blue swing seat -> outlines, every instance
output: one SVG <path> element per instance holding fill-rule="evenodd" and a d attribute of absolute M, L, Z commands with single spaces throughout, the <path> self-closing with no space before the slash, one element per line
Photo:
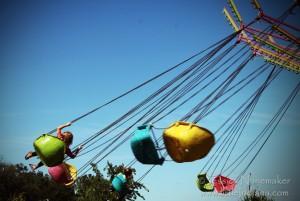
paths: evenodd
<path fill-rule="evenodd" d="M 112 186 L 114 189 L 116 191 L 120 193 L 124 192 L 126 188 L 126 184 L 127 180 L 124 174 L 120 173 L 117 175 L 116 175 L 112 181 Z"/>
<path fill-rule="evenodd" d="M 144 126 L 139 126 L 131 139 L 131 148 L 133 152 L 136 159 L 140 162 L 144 164 L 149 164 L 162 165 L 164 161 L 164 157 L 160 158 L 154 144 L 153 140 L 151 139 L 150 132 L 151 126 L 149 125 L 142 125 Z"/>

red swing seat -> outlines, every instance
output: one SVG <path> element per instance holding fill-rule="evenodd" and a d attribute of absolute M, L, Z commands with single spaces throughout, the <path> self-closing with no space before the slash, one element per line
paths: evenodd
<path fill-rule="evenodd" d="M 223 193 L 225 194 L 230 192 L 233 191 L 236 185 L 236 182 L 233 180 L 229 178 L 228 178 L 220 175 L 216 177 L 215 176 L 214 182 L 213 180 L 215 189 L 218 193 Z"/>

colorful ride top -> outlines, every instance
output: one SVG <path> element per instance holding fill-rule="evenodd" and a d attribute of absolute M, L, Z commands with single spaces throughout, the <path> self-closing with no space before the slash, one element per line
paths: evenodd
<path fill-rule="evenodd" d="M 300 40 L 294 33 L 299 34 L 300 28 L 297 27 L 284 22 L 284 20 L 275 19 L 265 14 L 261 6 L 257 0 L 252 0 L 252 3 L 258 11 L 258 15 L 255 20 L 260 20 L 262 26 L 263 22 L 267 23 L 266 28 L 262 29 L 256 28 L 252 26 L 245 26 L 243 22 L 242 18 L 233 0 L 228 0 L 228 2 L 234 17 L 233 18 L 225 7 L 224 7 L 223 11 L 227 19 L 235 31 L 241 31 L 238 37 L 238 42 L 242 41 L 246 43 L 251 47 L 253 54 L 261 56 L 265 59 L 264 60 L 271 63 L 295 72 L 296 73 L 300 73 Z M 289 10 L 291 13 L 295 7 L 300 5 L 299 0 L 297 0 Z"/>

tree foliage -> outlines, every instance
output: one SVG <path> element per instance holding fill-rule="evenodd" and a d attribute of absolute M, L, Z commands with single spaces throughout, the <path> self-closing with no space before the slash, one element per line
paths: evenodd
<path fill-rule="evenodd" d="M 252 191 L 241 200 L 244 201 L 274 201 L 274 199 L 270 198 L 269 198 L 265 195 L 259 192 L 260 191 L 253 190 L 255 191 Z"/>
<path fill-rule="evenodd" d="M 77 200 L 80 201 L 108 201 L 106 200 L 112 201 L 125 200 L 134 201 L 138 197 L 144 198 L 139 192 L 142 188 L 147 190 L 144 185 L 136 181 L 132 178 L 128 180 L 127 184 L 127 188 L 126 195 L 121 195 L 113 190 L 111 183 L 114 177 L 119 173 L 124 173 L 126 168 L 122 165 L 117 166 L 112 164 L 108 162 L 106 168 L 104 169 L 107 173 L 108 179 L 105 179 L 103 175 L 99 170 L 96 165 L 92 165 L 93 167 L 94 175 L 89 174 L 81 177 L 78 180 L 76 190 L 77 188 Z M 136 169 L 130 168 L 134 175 Z"/>
<path fill-rule="evenodd" d="M 75 200 L 75 197 L 73 189 L 69 189 L 63 188 L 52 181 L 49 176 L 45 175 L 41 172 L 34 173 L 28 171 L 27 167 L 22 164 L 11 165 L 0 162 L 0 201 L 24 201 L 47 200 L 51 200 L 64 201 L 68 200 L 70 201 Z"/>
<path fill-rule="evenodd" d="M 126 195 L 121 195 L 113 190 L 111 183 L 112 179 L 119 173 L 123 173 L 125 169 L 124 165 L 117 166 L 110 163 L 108 163 L 105 169 L 106 175 L 103 175 L 96 165 L 92 165 L 93 169 L 93 174 L 83 175 L 77 179 L 76 184 L 73 188 L 67 188 L 52 181 L 49 176 L 40 172 L 35 173 L 29 171 L 27 167 L 22 164 L 11 165 L 0 161 L 0 201 L 75 201 L 114 201 L 123 200 L 134 201 L 138 197 L 143 197 L 138 191 L 142 189 L 146 189 L 144 185 L 136 181 L 132 178 L 128 179 Z M 134 175 L 136 170 L 131 168 Z"/>
<path fill-rule="evenodd" d="M 127 200 L 133 201 L 137 199 L 137 197 L 140 197 L 144 199 L 144 198 L 139 192 L 139 190 L 143 189 L 147 191 L 149 190 L 140 182 L 134 180 L 132 176 L 129 180 L 128 178 L 127 187 L 127 193 L 125 197 L 126 201 Z M 108 162 L 107 165 L 107 167 L 105 169 L 107 172 L 108 177 L 110 177 L 110 182 L 119 172 L 124 173 L 127 168 L 123 165 L 118 166 L 114 166 L 114 165 Z M 133 168 L 129 168 L 133 175 L 137 174 L 136 173 L 136 170 Z M 120 199 L 120 196 L 119 197 Z"/>

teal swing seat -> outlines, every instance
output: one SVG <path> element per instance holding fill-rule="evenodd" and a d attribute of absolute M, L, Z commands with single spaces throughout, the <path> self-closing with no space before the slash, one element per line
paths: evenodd
<path fill-rule="evenodd" d="M 116 175 L 112 181 L 112 186 L 114 189 L 116 191 L 120 193 L 121 193 L 125 192 L 126 188 L 126 184 L 127 180 L 124 174 L 120 173 L 117 175 Z"/>
<path fill-rule="evenodd" d="M 197 177 L 197 182 L 196 180 L 197 186 L 199 189 L 200 190 L 204 192 L 213 192 L 214 190 L 214 185 L 212 183 L 211 184 L 207 178 L 206 174 L 205 173 L 203 174 L 199 174 Z"/>
<path fill-rule="evenodd" d="M 164 161 L 164 157 L 159 157 L 158 152 L 152 139 L 151 138 L 150 134 L 151 130 L 151 126 L 149 125 L 144 125 L 138 127 L 133 136 L 131 139 L 131 148 L 133 152 L 136 159 L 140 162 L 144 164 L 149 164 L 162 165 Z"/>

